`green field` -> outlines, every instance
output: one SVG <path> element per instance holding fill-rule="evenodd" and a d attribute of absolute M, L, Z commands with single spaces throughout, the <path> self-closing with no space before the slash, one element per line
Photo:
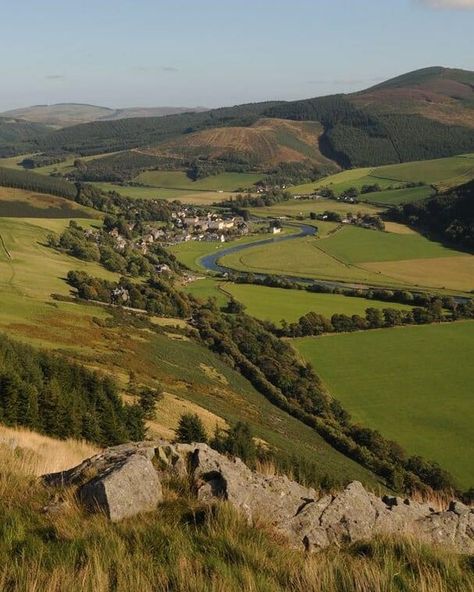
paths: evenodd
<path fill-rule="evenodd" d="M 57 340 L 62 344 L 75 349 L 90 349 L 94 344 L 91 332 L 88 341 L 78 336 L 83 331 L 87 335 L 86 326 L 92 316 L 104 317 L 103 309 L 52 301 L 51 294 L 69 295 L 70 290 L 65 280 L 68 271 L 72 269 L 83 270 L 100 277 L 111 278 L 116 276 L 95 263 L 84 262 L 52 250 L 45 245 L 47 235 L 52 232 L 60 233 L 67 225 L 69 220 L 36 218 L 32 219 L 0 218 L 0 235 L 3 239 L 0 248 L 0 329 L 13 334 L 19 334 L 24 339 L 49 347 Z M 88 219 L 80 219 L 76 221 L 83 226 L 97 225 L 99 221 Z"/>
<path fill-rule="evenodd" d="M 250 187 L 263 178 L 263 174 L 251 173 L 234 173 L 228 172 L 210 176 L 194 181 L 190 179 L 184 171 L 144 171 L 133 180 L 154 187 L 161 188 L 185 190 L 186 192 L 195 191 L 222 191 L 231 192 Z"/>
<path fill-rule="evenodd" d="M 381 232 L 346 225 L 321 238 L 310 237 L 254 248 L 224 256 L 220 263 L 236 270 L 321 279 L 337 280 L 353 283 L 368 283 L 376 285 L 421 287 L 461 291 L 470 291 L 474 285 L 474 256 L 452 250 L 429 240 L 417 233 Z"/>
<path fill-rule="evenodd" d="M 395 189 L 406 183 L 415 182 L 421 182 L 427 185 L 436 185 L 440 190 L 465 183 L 474 178 L 474 153 L 451 157 L 425 161 L 418 161 L 377 167 L 352 169 L 326 177 L 315 182 L 288 188 L 292 194 L 299 194 L 312 193 L 318 188 L 326 186 L 331 187 L 337 195 L 350 187 L 360 188 L 365 185 L 378 183 L 382 189 Z M 365 194 L 367 199 L 383 203 L 383 200 L 375 199 L 375 194 Z M 408 200 L 400 196 L 400 202 Z"/>
<path fill-rule="evenodd" d="M 294 345 L 304 358 L 311 363 L 327 384 L 331 392 L 353 416 L 354 420 L 380 431 L 384 436 L 400 443 L 410 454 L 418 454 L 437 462 L 453 474 L 462 488 L 474 486 L 474 404 L 472 388 L 474 381 L 474 322 L 467 321 L 450 324 L 408 327 L 294 340 Z"/>
<path fill-rule="evenodd" d="M 225 306 L 229 302 L 229 297 L 220 287 L 227 285 L 227 282 L 209 277 L 198 279 L 186 285 L 183 290 L 187 293 L 204 301 L 208 300 L 210 298 L 215 298 L 219 307 Z"/>
<path fill-rule="evenodd" d="M 251 208 L 248 209 L 252 215 L 266 217 L 288 217 L 302 219 L 308 219 L 311 212 L 318 213 L 322 213 L 326 210 L 339 213 L 343 216 L 350 212 L 354 214 L 361 213 L 378 214 L 382 208 L 365 203 L 351 204 L 340 201 L 325 199 L 311 199 L 309 200 L 294 200 L 277 204 L 272 206 Z"/>
<path fill-rule="evenodd" d="M 82 206 L 70 200 L 55 196 L 21 189 L 5 187 L 0 187 L 0 217 L 45 218 L 98 218 L 102 215 L 99 212 L 88 207 Z"/>
<path fill-rule="evenodd" d="M 307 292 L 303 290 L 285 289 L 246 284 L 221 283 L 217 288 L 231 296 L 245 305 L 247 313 L 262 320 L 268 320 L 278 324 L 283 320 L 290 322 L 295 322 L 302 316 L 310 311 L 315 312 L 329 318 L 334 314 L 365 315 L 365 310 L 369 307 L 386 308 L 386 307 L 409 310 L 411 307 L 395 303 L 389 303 L 371 299 L 357 298 L 334 294 L 320 294 Z"/>
<path fill-rule="evenodd" d="M 413 259 L 446 257 L 459 255 L 458 251 L 447 248 L 440 244 L 429 240 L 418 233 L 404 234 L 374 231 L 354 226 L 345 225 L 339 232 L 335 233 L 321 241 L 319 245 L 323 250 L 334 257 L 348 262 L 352 264 L 374 261 L 389 261 Z"/>
<path fill-rule="evenodd" d="M 421 182 L 436 185 L 442 188 L 462 184 L 474 178 L 474 153 L 446 158 L 414 162 L 378 167 L 370 175 L 375 178 L 388 179 L 398 182 Z"/>
<path fill-rule="evenodd" d="M 191 241 L 180 243 L 169 248 L 169 251 L 173 253 L 179 261 L 193 271 L 202 272 L 203 268 L 199 263 L 199 259 L 206 255 L 210 254 L 217 251 L 221 251 L 238 244 L 246 244 L 262 240 L 269 238 L 270 234 L 258 234 L 247 236 L 225 243 L 198 241 Z M 286 228 L 282 230 L 282 234 L 297 232 L 299 229 Z"/>
<path fill-rule="evenodd" d="M 418 187 L 388 190 L 360 195 L 358 199 L 388 206 L 397 205 L 403 203 L 420 201 L 431 196 L 434 192 L 431 186 L 424 185 Z M 356 205 L 359 207 L 360 203 Z"/>
<path fill-rule="evenodd" d="M 181 189 L 174 189 L 166 188 L 125 186 L 112 183 L 100 182 L 95 182 L 91 184 L 105 191 L 115 191 L 126 197 L 134 199 L 144 199 L 149 200 L 154 199 L 177 200 L 183 203 L 198 205 L 208 206 L 220 201 L 228 199 L 232 194 L 228 192 L 221 193 L 216 191 L 193 191 Z"/>

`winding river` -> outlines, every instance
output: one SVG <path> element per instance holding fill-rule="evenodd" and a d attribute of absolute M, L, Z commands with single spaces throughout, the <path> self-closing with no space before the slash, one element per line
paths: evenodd
<path fill-rule="evenodd" d="M 245 272 L 239 271 L 223 265 L 219 261 L 225 256 L 239 252 L 244 250 L 277 243 L 316 235 L 318 231 L 316 227 L 304 224 L 292 225 L 299 227 L 299 232 L 280 236 L 275 236 L 257 241 L 237 245 L 206 255 L 199 259 L 199 264 L 209 271 L 216 273 L 231 273 L 235 275 L 250 273 L 259 279 L 263 279 L 269 275 L 264 273 L 255 273 L 251 271 Z M 330 287 L 347 285 L 342 282 L 319 280 L 313 278 L 289 275 L 277 274 L 273 274 L 280 278 L 292 281 L 318 285 L 322 285 Z"/>

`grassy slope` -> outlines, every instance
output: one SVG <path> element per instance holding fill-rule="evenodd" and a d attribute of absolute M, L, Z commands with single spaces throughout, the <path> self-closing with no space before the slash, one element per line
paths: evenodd
<path fill-rule="evenodd" d="M 474 445 L 473 434 L 474 411 L 471 386 L 474 380 L 473 358 L 474 354 L 474 322 L 399 328 L 317 338 L 296 339 L 293 343 L 303 357 L 311 362 L 334 394 L 360 423 L 378 429 L 385 436 L 399 442 L 410 452 L 436 460 L 453 474 L 462 487 L 473 486 L 474 464 L 471 452 Z"/>
<path fill-rule="evenodd" d="M 420 201 L 429 197 L 433 194 L 433 189 L 429 186 L 420 186 L 418 187 L 389 190 L 360 195 L 358 199 L 365 200 L 386 206 L 397 205 L 406 202 L 413 202 Z"/>
<path fill-rule="evenodd" d="M 354 214 L 359 212 L 363 213 L 376 214 L 380 212 L 381 208 L 363 203 L 355 204 L 351 204 L 328 199 L 312 199 L 310 200 L 293 200 L 266 207 L 250 208 L 251 214 L 256 216 L 271 217 L 287 217 L 308 218 L 311 212 L 321 213 L 327 210 L 337 212 L 343 216 L 350 212 Z"/>
<path fill-rule="evenodd" d="M 195 501 L 183 485 L 164 484 L 165 501 L 156 511 L 113 525 L 102 514 L 88 515 L 80 509 L 69 494 L 65 494 L 68 502 L 61 512 L 47 513 L 38 510 L 50 501 L 51 495 L 35 476 L 43 470 L 56 470 L 53 457 L 65 454 L 73 465 L 80 445 L 41 439 L 35 445 L 55 450 L 48 459 L 51 464 L 43 468 L 41 459 L 31 450 L 32 438 L 25 440 L 24 434 L 9 431 L 7 436 L 19 440 L 20 447 L 15 450 L 0 444 L 2 506 L 0 510 L 0 580 L 2 589 L 12 592 L 38 591 L 55 592 L 66 590 L 70 592 L 212 592 L 325 592 L 339 590 L 349 592 L 384 590 L 396 592 L 415 590 L 465 592 L 474 586 L 473 568 L 461 557 L 413 542 L 398 540 L 377 540 L 347 548 L 331 549 L 311 556 L 288 548 L 280 538 L 271 533 L 263 519 L 258 528 L 250 526 L 224 503 L 218 503 L 212 511 Z"/>
<path fill-rule="evenodd" d="M 208 206 L 216 202 L 228 199 L 233 195 L 229 192 L 220 193 L 216 191 L 192 191 L 180 189 L 175 189 L 148 187 L 123 186 L 112 183 L 100 182 L 91 183 L 104 191 L 115 191 L 124 196 L 136 199 L 157 199 L 176 200 L 188 204 Z"/>
<path fill-rule="evenodd" d="M 474 154 L 468 154 L 447 158 L 398 164 L 371 168 L 358 168 L 345 171 L 321 179 L 316 182 L 292 187 L 289 189 L 293 194 L 310 193 L 321 187 L 329 186 L 338 194 L 352 186 L 360 189 L 363 185 L 378 183 L 383 190 L 391 187 L 396 188 L 405 183 L 412 182 L 422 182 L 428 185 L 434 185 L 443 189 L 465 183 L 474 177 Z M 400 193 L 399 202 L 409 200 L 410 189 L 404 197 L 404 191 Z M 367 194 L 365 198 L 376 201 L 384 201 L 375 198 L 376 194 Z"/>
<path fill-rule="evenodd" d="M 253 184 L 262 179 L 263 175 L 254 173 L 233 173 L 229 172 L 207 177 L 194 181 L 189 178 L 184 171 L 146 171 L 137 176 L 134 180 L 152 186 L 162 188 L 185 190 L 186 192 L 195 191 L 235 191 L 240 188 L 244 188 L 251 187 Z"/>
<path fill-rule="evenodd" d="M 34 217 L 45 218 L 100 218 L 100 213 L 90 208 L 78 205 L 70 200 L 55 196 L 26 190 L 6 187 L 0 187 L 0 217 L 23 217 L 30 218 Z"/>
<path fill-rule="evenodd" d="M 14 219 L 2 218 L 0 222 L 0 232 L 11 259 L 4 250 L 0 250 L 0 328 L 12 336 L 42 347 L 65 350 L 73 359 L 77 357 L 89 366 L 112 373 L 126 391 L 131 371 L 138 383 L 154 385 L 158 379 L 167 392 L 195 403 L 229 422 L 246 419 L 259 437 L 289 453 L 296 452 L 309 460 L 320 462 L 322 475 L 327 473 L 336 480 L 356 478 L 375 486 L 375 479 L 370 473 L 331 448 L 312 430 L 274 407 L 241 376 L 204 347 L 179 335 L 173 335 L 172 328 L 166 329 L 167 334 L 159 335 L 148 331 L 119 326 L 106 326 L 103 322 L 111 313 L 104 307 L 53 301 L 51 293 L 69 294 L 69 288 L 64 279 L 69 269 L 82 269 L 95 276 L 116 278 L 97 264 L 83 262 L 56 252 L 43 245 L 47 235 L 51 231 L 60 232 L 67 224 L 67 220 L 27 219 Z M 83 225 L 97 223 L 89 220 L 80 221 Z"/>
<path fill-rule="evenodd" d="M 46 236 L 51 232 L 60 232 L 68 225 L 68 220 L 54 219 L 24 219 L 0 218 L 0 234 L 11 258 L 8 257 L 4 249 L 0 249 L 0 330 L 6 330 L 12 335 L 18 333 L 32 343 L 50 347 L 57 340 L 64 347 L 93 352 L 96 334 L 90 325 L 91 316 L 104 317 L 103 309 L 95 307 L 75 306 L 65 302 L 53 302 L 50 297 L 52 293 L 69 295 L 69 288 L 64 280 L 69 270 L 80 269 L 101 277 L 113 278 L 115 276 L 94 263 L 89 263 L 57 253 L 45 245 Z M 77 220 L 82 226 L 98 223 L 93 220 Z M 91 329 L 86 340 L 84 333 Z"/>
<path fill-rule="evenodd" d="M 303 315 L 311 311 L 321 314 L 329 318 L 334 314 L 344 314 L 351 315 L 355 314 L 364 315 L 366 308 L 372 306 L 380 308 L 390 307 L 400 309 L 410 309 L 410 307 L 398 304 L 331 294 L 314 294 L 304 291 L 290 290 L 252 285 L 226 283 L 221 286 L 221 290 L 231 295 L 246 306 L 246 312 L 251 315 L 263 320 L 269 320 L 279 324 L 282 319 L 288 322 L 294 322 Z"/>

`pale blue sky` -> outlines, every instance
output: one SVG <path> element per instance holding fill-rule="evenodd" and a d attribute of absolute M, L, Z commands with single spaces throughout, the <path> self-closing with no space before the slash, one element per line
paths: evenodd
<path fill-rule="evenodd" d="M 58 0 L 0 0 L 2 23 L 0 30 L 0 74 L 2 82 L 0 109 L 53 102 L 84 102 L 115 107 L 133 106 L 184 105 L 218 106 L 271 99 L 293 99 L 361 89 L 383 79 L 411 70 L 431 65 L 441 65 L 474 70 L 474 0 L 81 0 L 72 1 Z"/>

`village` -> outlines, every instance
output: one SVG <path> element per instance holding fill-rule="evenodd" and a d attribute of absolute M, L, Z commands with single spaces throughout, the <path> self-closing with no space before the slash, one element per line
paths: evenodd
<path fill-rule="evenodd" d="M 143 226 L 132 223 L 127 224 L 125 230 L 114 227 L 108 233 L 114 242 L 114 246 L 117 251 L 122 251 L 130 247 L 139 250 L 144 256 L 148 253 L 151 246 L 157 244 L 164 246 L 171 246 L 188 241 L 211 242 L 223 243 L 249 234 L 252 230 L 252 224 L 241 216 L 220 214 L 208 211 L 204 213 L 198 212 L 193 207 L 185 207 L 171 214 L 171 221 L 167 223 L 150 223 Z M 259 225 L 259 232 L 266 232 L 278 235 L 281 231 L 281 222 L 273 220 L 263 226 Z M 167 269 L 158 269 L 159 273 Z"/>

